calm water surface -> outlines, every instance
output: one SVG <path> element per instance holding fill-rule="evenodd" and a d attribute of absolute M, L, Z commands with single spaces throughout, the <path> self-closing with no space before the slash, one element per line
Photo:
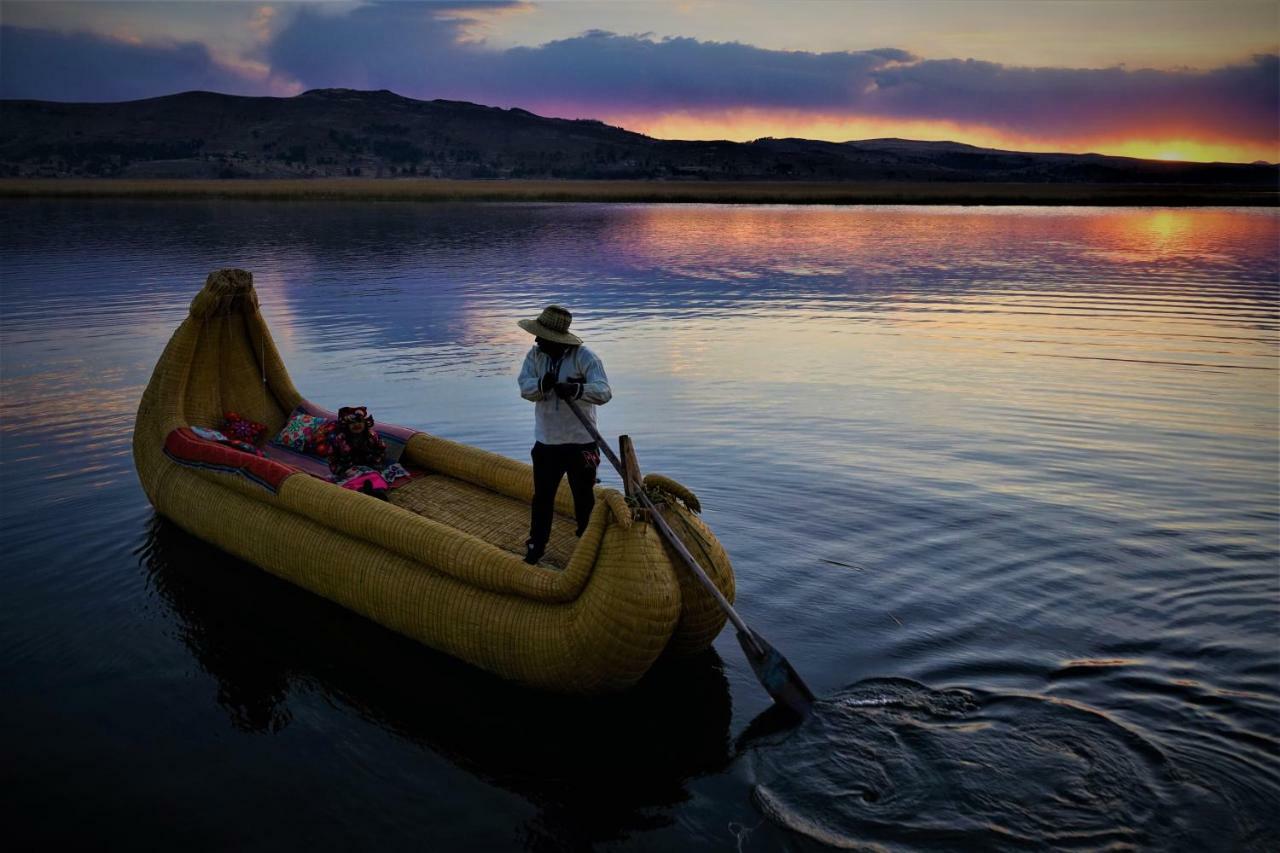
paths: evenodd
<path fill-rule="evenodd" d="M 877 845 L 889 849 L 1023 848 L 1276 849 L 1280 838 L 1280 595 L 1277 418 L 1280 222 L 1274 210 L 701 207 L 36 201 L 0 204 L 0 451 L 7 487 L 1 502 L 0 646 L 3 806 L 9 828 L 49 840 L 194 847 L 777 850 Z M 824 699 L 800 730 L 768 733 L 765 700 L 729 633 L 702 659 L 659 667 L 631 694 L 598 700 L 565 699 L 512 687 L 396 636 L 216 551 L 154 515 L 136 482 L 129 450 L 136 403 L 159 353 L 211 268 L 246 267 L 298 387 L 322 404 L 368 403 L 375 416 L 525 459 L 533 422 L 513 378 L 529 339 L 513 322 L 559 300 L 607 365 L 616 397 L 600 414 L 605 434 L 631 433 L 644 469 L 672 474 L 695 490 L 737 567 L 741 613 L 789 657 Z"/>

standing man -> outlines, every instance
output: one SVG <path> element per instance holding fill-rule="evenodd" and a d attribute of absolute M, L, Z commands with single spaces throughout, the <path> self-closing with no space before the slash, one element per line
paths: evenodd
<path fill-rule="evenodd" d="M 595 424 L 595 406 L 607 403 L 613 396 L 601 360 L 582 344 L 582 340 L 568 331 L 573 316 L 566 308 L 551 304 L 535 319 L 517 321 L 519 326 L 535 336 L 535 343 L 526 356 L 518 379 L 522 397 L 535 403 L 535 444 L 532 449 L 534 483 L 530 532 L 526 545 L 525 562 L 535 566 L 543 555 L 550 534 L 555 498 L 562 477 L 568 475 L 577 521 L 577 535 L 582 536 L 592 511 L 599 454 L 593 438 L 563 400 L 574 400 L 589 422 Z"/>

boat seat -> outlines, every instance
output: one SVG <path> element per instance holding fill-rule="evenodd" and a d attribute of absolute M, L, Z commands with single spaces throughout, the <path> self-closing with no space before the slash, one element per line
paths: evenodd
<path fill-rule="evenodd" d="M 477 537 L 504 550 L 523 555 L 530 525 L 530 507 L 528 503 L 458 479 L 439 474 L 428 473 L 413 479 L 388 494 L 392 504 Z M 568 563 L 579 541 L 575 534 L 575 521 L 558 513 L 553 518 L 551 535 L 541 563 L 563 569 Z"/>

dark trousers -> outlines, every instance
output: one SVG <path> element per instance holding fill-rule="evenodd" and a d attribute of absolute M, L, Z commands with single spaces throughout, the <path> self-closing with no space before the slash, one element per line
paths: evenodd
<path fill-rule="evenodd" d="M 573 496 L 578 533 L 582 533 L 588 523 L 594 504 L 593 488 L 596 481 L 598 454 L 594 443 L 549 445 L 537 441 L 531 451 L 534 479 L 534 493 L 532 501 L 530 539 L 535 546 L 544 546 L 549 539 L 554 509 L 554 501 L 561 479 L 567 474 Z"/>

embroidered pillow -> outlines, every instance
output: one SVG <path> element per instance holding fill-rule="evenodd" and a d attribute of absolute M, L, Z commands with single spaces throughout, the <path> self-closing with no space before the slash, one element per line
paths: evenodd
<path fill-rule="evenodd" d="M 223 431 L 228 437 L 247 444 L 255 445 L 266 435 L 267 429 L 265 425 L 244 418 L 234 411 L 227 411 L 224 416 Z"/>
<path fill-rule="evenodd" d="M 301 406 L 294 410 L 289 419 L 277 435 L 272 439 L 272 443 L 286 447 L 296 451 L 305 453 L 312 451 L 317 431 L 324 426 L 327 421 L 324 417 L 308 414 Z"/>
<path fill-rule="evenodd" d="M 312 454 L 326 460 L 332 453 L 332 435 L 337 426 L 336 422 L 327 419 L 323 424 L 314 431 L 308 450 Z"/>

